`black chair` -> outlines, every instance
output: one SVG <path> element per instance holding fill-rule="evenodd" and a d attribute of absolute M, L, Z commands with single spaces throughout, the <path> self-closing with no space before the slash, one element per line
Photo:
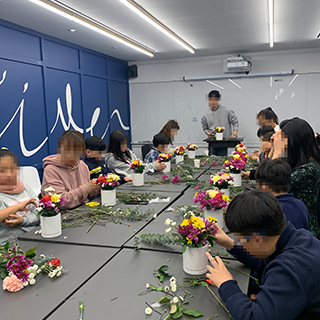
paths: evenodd
<path fill-rule="evenodd" d="M 149 151 L 152 149 L 153 145 L 154 144 L 144 144 L 144 146 L 143 144 L 141 148 L 142 156 L 142 160 L 144 160 Z"/>

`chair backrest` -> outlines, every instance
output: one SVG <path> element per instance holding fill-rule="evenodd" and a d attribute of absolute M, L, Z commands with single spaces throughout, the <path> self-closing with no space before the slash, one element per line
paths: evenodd
<path fill-rule="evenodd" d="M 29 186 L 35 193 L 38 196 L 41 191 L 41 183 L 39 177 L 38 171 L 35 167 L 29 166 L 21 166 L 20 169 L 20 180 L 25 184 Z"/>
<path fill-rule="evenodd" d="M 141 148 L 142 156 L 142 160 L 144 160 L 146 156 L 153 146 L 153 144 L 144 144 L 144 146 L 143 144 Z"/>

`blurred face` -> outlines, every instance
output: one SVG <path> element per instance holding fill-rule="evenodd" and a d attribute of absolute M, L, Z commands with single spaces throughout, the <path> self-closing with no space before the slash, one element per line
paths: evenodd
<path fill-rule="evenodd" d="M 86 149 L 86 154 L 88 158 L 96 158 L 98 160 L 102 160 L 105 154 L 105 151 L 93 150 Z"/>
<path fill-rule="evenodd" d="M 157 151 L 164 152 L 167 150 L 168 145 L 163 144 L 159 144 L 161 145 L 158 145 L 157 149 L 159 150 Z"/>
<path fill-rule="evenodd" d="M 170 132 L 172 142 L 174 140 L 174 136 L 177 135 L 178 129 L 171 129 Z"/>
<path fill-rule="evenodd" d="M 125 140 L 121 142 L 120 148 L 121 152 L 125 152 L 127 149 L 127 140 Z"/>
<path fill-rule="evenodd" d="M 260 127 L 263 126 L 270 126 L 274 128 L 276 125 L 276 124 L 273 119 L 266 119 L 265 117 L 259 116 L 257 120 L 258 120 L 258 124 Z"/>
<path fill-rule="evenodd" d="M 213 97 L 209 97 L 208 102 L 209 100 L 209 108 L 214 111 L 218 109 L 219 105 L 220 98 Z"/>
<path fill-rule="evenodd" d="M 262 150 L 266 152 L 270 152 L 272 144 L 270 143 L 272 142 L 266 141 L 262 141 Z"/>
<path fill-rule="evenodd" d="M 0 159 L 0 185 L 2 186 L 11 187 L 9 186 L 15 187 L 17 183 L 17 164 L 15 163 L 13 158 L 9 156 L 7 156 Z"/>
<path fill-rule="evenodd" d="M 252 256 L 256 258 L 262 259 L 266 259 L 273 251 L 271 249 L 271 253 L 269 247 L 266 243 L 266 237 L 263 235 L 259 233 L 253 233 L 249 235 L 244 235 L 237 233 L 235 233 L 235 244 L 243 246 L 244 249 Z"/>
<path fill-rule="evenodd" d="M 61 147 L 60 154 L 61 158 L 61 162 L 71 167 L 73 167 L 77 161 L 79 161 L 83 151 L 81 148 L 73 147 L 75 148 L 67 148 L 62 142 Z"/>

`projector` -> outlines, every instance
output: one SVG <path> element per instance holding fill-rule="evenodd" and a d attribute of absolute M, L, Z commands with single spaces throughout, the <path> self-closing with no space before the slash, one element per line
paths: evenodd
<path fill-rule="evenodd" d="M 251 62 L 247 61 L 237 61 L 233 62 L 229 62 L 227 63 L 227 67 L 228 71 L 233 72 L 247 72 L 251 70 L 251 66 L 252 66 Z"/>

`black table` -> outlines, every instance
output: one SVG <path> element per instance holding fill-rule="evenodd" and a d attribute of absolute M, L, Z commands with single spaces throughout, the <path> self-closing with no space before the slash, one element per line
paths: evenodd
<path fill-rule="evenodd" d="M 210 147 L 215 148 L 231 148 L 236 146 L 236 145 L 241 143 L 244 139 L 244 137 L 242 138 L 239 137 L 235 138 L 225 138 L 222 140 L 216 140 L 216 138 L 207 138 L 202 141 L 204 141 L 208 143 L 208 150 L 210 150 Z"/>
<path fill-rule="evenodd" d="M 163 292 L 156 292 L 154 291 L 144 295 L 138 295 L 138 293 L 146 289 L 146 283 L 151 283 L 156 286 L 158 285 L 153 275 L 154 270 L 156 270 L 162 265 L 169 265 L 169 275 L 174 277 L 179 281 L 186 277 L 191 278 L 192 276 L 185 274 L 182 268 L 182 254 L 178 254 L 127 249 L 123 249 L 111 261 L 73 295 L 74 299 L 69 299 L 55 312 L 49 318 L 50 320 L 75 319 L 79 314 L 79 302 L 81 298 L 85 306 L 84 311 L 84 319 L 110 319 L 114 320 L 135 319 L 146 319 L 145 310 L 146 306 L 145 301 L 151 304 L 165 295 Z M 204 314 L 203 319 L 215 319 L 216 313 L 219 320 L 230 320 L 229 316 L 205 287 L 195 287 L 197 288 L 186 288 L 196 296 L 193 298 L 185 298 L 190 303 L 184 306 L 188 309 L 194 308 Z M 247 292 L 248 278 L 240 273 L 230 269 L 230 272 L 238 283 L 243 292 Z M 230 265 L 235 268 L 248 273 L 249 269 L 237 261 L 231 261 Z M 151 315 L 147 317 L 149 320 L 159 319 L 159 315 L 153 311 Z M 218 291 L 216 287 L 210 285 L 210 289 L 218 296 Z M 185 292 L 178 288 L 177 292 L 177 296 L 183 296 Z M 163 282 L 164 285 L 169 285 L 169 277 L 166 277 Z M 181 320 L 190 319 L 190 317 L 182 316 Z M 165 307 L 160 307 L 156 309 L 163 311 Z"/>

